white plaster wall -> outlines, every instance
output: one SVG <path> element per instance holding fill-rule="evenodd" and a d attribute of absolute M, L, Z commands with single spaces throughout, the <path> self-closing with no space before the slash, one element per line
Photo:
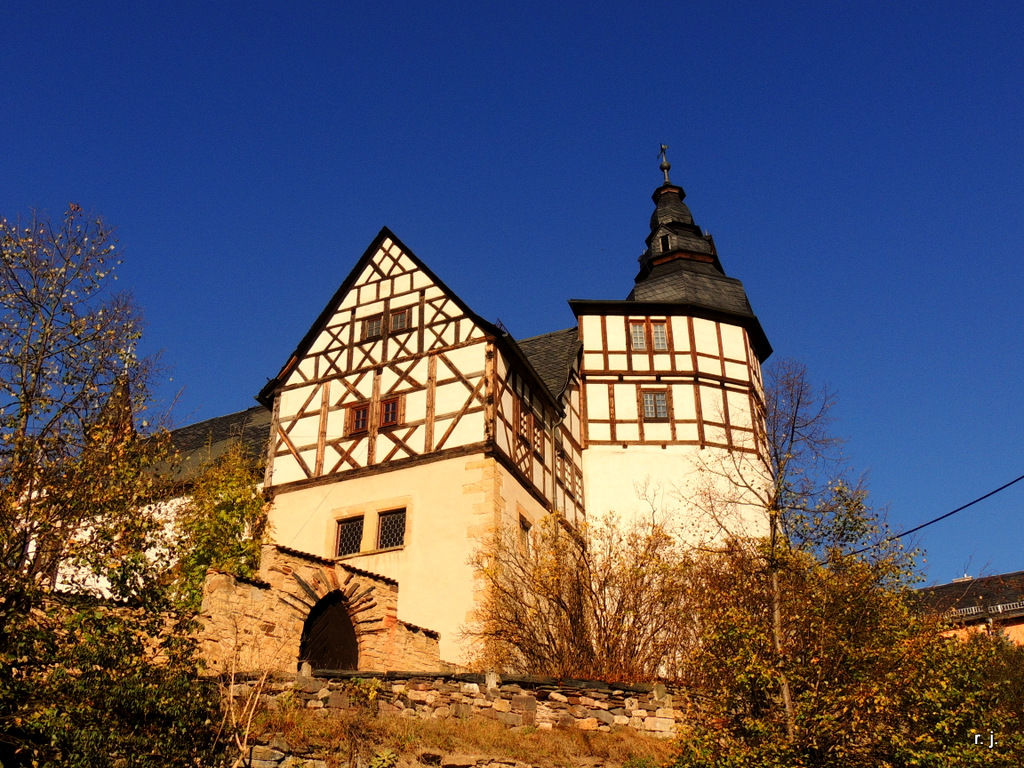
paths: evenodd
<path fill-rule="evenodd" d="M 579 316 L 578 321 L 581 328 L 586 350 L 601 350 L 601 335 L 600 316 L 593 315 L 587 316 Z"/>
<path fill-rule="evenodd" d="M 679 446 L 664 449 L 654 446 L 591 446 L 583 452 L 583 467 L 588 517 L 595 518 L 613 510 L 624 520 L 650 520 L 652 514 L 670 524 L 690 544 L 709 543 L 728 535 L 764 535 L 767 531 L 767 518 L 755 495 L 740 485 L 725 479 L 724 474 L 742 475 L 752 486 L 762 482 L 758 463 L 746 455 L 713 449 Z"/>
<path fill-rule="evenodd" d="M 618 317 L 608 317 L 606 320 L 606 328 L 608 347 L 609 350 L 624 351 L 628 350 L 626 335 L 626 326 L 622 319 Z M 599 333 L 593 340 L 593 348 L 600 349 L 601 341 Z M 587 339 L 587 347 L 591 349 L 591 340 Z"/>
<path fill-rule="evenodd" d="M 334 557 L 337 520 L 362 513 L 364 517 L 364 549 L 374 546 L 377 512 L 403 507 L 407 508 L 405 545 L 401 548 L 344 557 L 343 562 L 399 581 L 398 618 L 440 633 L 441 659 L 457 663 L 467 662 L 471 651 L 459 637 L 461 628 L 471 619 L 475 596 L 474 574 L 468 561 L 495 519 L 494 473 L 488 478 L 479 466 L 484 456 L 476 454 L 280 494 L 275 500 L 269 514 L 275 543 L 328 558 Z M 503 505 L 520 503 L 534 514 L 541 507 L 505 473 Z M 504 472 L 492 459 L 485 462 Z"/>

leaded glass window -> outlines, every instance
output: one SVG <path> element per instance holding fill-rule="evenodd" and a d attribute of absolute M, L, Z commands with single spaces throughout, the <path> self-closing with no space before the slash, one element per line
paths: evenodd
<path fill-rule="evenodd" d="M 362 539 L 364 518 L 360 516 L 338 521 L 338 535 L 337 556 L 343 556 L 360 552 Z"/>
<path fill-rule="evenodd" d="M 383 549 L 404 546 L 406 510 L 401 509 L 379 513 L 378 548 Z"/>

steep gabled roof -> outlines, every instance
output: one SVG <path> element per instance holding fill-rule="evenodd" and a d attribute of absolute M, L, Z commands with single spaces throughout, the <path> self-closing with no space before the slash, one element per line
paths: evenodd
<path fill-rule="evenodd" d="M 223 454 L 232 443 L 240 441 L 262 464 L 264 459 L 270 434 L 271 412 L 260 404 L 246 410 L 210 419 L 171 431 L 172 445 L 182 459 L 179 468 L 181 480 L 190 480 L 200 473 L 205 466 Z"/>
<path fill-rule="evenodd" d="M 582 344 L 578 339 L 578 328 L 574 327 L 521 340 L 517 343 L 553 396 L 557 398 L 561 396 L 568 382 L 570 374 L 577 360 Z"/>
<path fill-rule="evenodd" d="M 283 383 L 294 368 L 305 356 L 322 331 L 329 323 L 347 295 L 386 239 L 390 240 L 439 288 L 456 304 L 466 317 L 495 339 L 496 343 L 521 364 L 526 374 L 538 384 L 539 391 L 547 395 L 556 410 L 561 411 L 558 395 L 552 393 L 550 388 L 512 336 L 475 312 L 400 240 L 387 227 L 383 227 L 363 254 L 302 339 L 278 374 L 267 382 L 255 398 L 267 408 L 272 408 L 275 390 Z"/>

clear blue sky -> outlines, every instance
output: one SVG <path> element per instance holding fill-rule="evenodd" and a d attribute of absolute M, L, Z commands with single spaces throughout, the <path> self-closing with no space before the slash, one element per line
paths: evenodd
<path fill-rule="evenodd" d="M 245 408 L 283 362 L 381 226 L 387 225 L 482 316 L 500 319 L 519 338 L 573 325 L 567 298 L 625 298 L 648 227 L 660 143 L 669 144 L 673 181 L 684 186 L 697 223 L 713 233 L 727 274 L 741 279 L 778 356 L 799 358 L 839 395 L 837 430 L 847 436 L 851 464 L 868 472 L 875 503 L 889 505 L 892 524 L 906 528 L 951 509 L 1024 473 L 1022 294 L 1024 279 L 1024 3 L 841 3 L 438 3 L 412 2 L 35 3 L 7 16 L 0 46 L 0 213 L 9 217 L 36 209 L 57 217 L 72 200 L 114 224 L 128 256 L 120 278 L 147 311 L 147 350 L 161 351 L 174 380 L 160 390 L 179 425 Z M 1024 569 L 1023 483 L 920 534 L 929 580 Z"/>

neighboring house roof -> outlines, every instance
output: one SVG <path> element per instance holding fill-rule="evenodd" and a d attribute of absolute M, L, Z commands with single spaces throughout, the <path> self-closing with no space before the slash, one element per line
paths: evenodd
<path fill-rule="evenodd" d="M 986 619 L 1007 619 L 1024 617 L 1024 570 L 1010 573 L 985 577 L 957 579 L 950 583 L 919 589 L 918 594 L 924 605 L 938 612 L 948 614 L 961 621 L 968 622 Z"/>
<path fill-rule="evenodd" d="M 191 480 L 207 465 L 223 454 L 233 442 L 241 441 L 249 451 L 262 464 L 266 451 L 270 432 L 271 412 L 260 404 L 246 410 L 210 419 L 171 431 L 171 441 L 181 460 L 179 466 L 180 480 Z"/>
<path fill-rule="evenodd" d="M 560 397 L 566 386 L 582 345 L 578 337 L 578 329 L 575 327 L 519 340 L 518 345 L 551 393 L 556 397 Z"/>

